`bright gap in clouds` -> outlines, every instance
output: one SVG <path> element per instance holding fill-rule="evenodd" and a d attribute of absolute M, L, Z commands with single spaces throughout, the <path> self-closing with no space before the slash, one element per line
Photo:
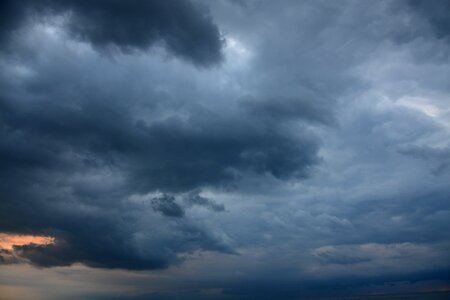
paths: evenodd
<path fill-rule="evenodd" d="M 409 108 L 417 110 L 425 114 L 430 117 L 436 118 L 440 116 L 441 114 L 441 110 L 437 107 L 436 106 L 429 103 L 430 101 L 426 99 L 417 97 L 403 97 L 398 100 L 398 104 Z"/>
<path fill-rule="evenodd" d="M 232 36 L 226 36 L 225 43 L 225 52 L 227 64 L 236 67 L 241 68 L 246 66 L 252 57 L 252 51 L 241 41 L 237 38 Z"/>
<path fill-rule="evenodd" d="M 9 250 L 13 250 L 14 246 L 20 246 L 32 244 L 37 245 L 49 245 L 54 243 L 55 241 L 54 237 L 45 236 L 23 235 L 0 233 L 0 249 Z"/>

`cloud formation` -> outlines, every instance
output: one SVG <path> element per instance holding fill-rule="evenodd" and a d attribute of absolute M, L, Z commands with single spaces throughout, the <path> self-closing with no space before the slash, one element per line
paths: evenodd
<path fill-rule="evenodd" d="M 112 65 L 114 75 L 106 75 L 99 69 L 93 69 L 88 61 L 76 63 L 78 59 L 98 59 L 94 52 L 83 53 L 71 52 L 72 60 L 64 58 L 42 62 L 33 56 L 23 57 L 18 64 L 7 54 L 3 59 L 0 123 L 3 137 L 0 143 L 1 189 L 6 198 L 1 204 L 0 230 L 7 232 L 28 232 L 53 236 L 57 243 L 47 246 L 27 245 L 15 247 L 15 253 L 39 266 L 65 266 L 78 262 L 95 267 L 139 269 L 153 269 L 164 268 L 182 261 L 184 253 L 200 250 L 209 250 L 235 254 L 226 235 L 186 216 L 185 209 L 176 202 L 173 196 L 166 195 L 137 203 L 130 200 L 155 192 L 186 193 L 203 188 L 230 188 L 244 177 L 269 177 L 282 181 L 297 180 L 308 176 L 312 167 L 318 163 L 318 141 L 303 125 L 292 127 L 279 119 L 266 120 L 239 104 L 234 113 L 220 112 L 187 98 L 183 107 L 169 101 L 159 91 L 159 84 L 150 85 L 146 95 L 140 96 L 132 92 L 133 81 L 123 81 L 123 70 Z M 78 23 L 89 29 L 99 26 L 115 30 L 102 23 L 118 18 L 127 30 L 138 21 L 133 16 L 153 5 L 152 12 L 163 18 L 164 14 L 157 11 L 173 4 L 133 2 L 124 12 L 119 2 L 101 6 L 101 2 L 66 2 L 59 4 L 49 1 L 43 13 L 58 14 L 67 9 L 71 11 L 69 30 L 85 30 L 73 27 L 72 18 L 89 18 Z M 214 211 L 223 211 L 224 207 L 211 200 L 191 193 L 185 199 L 185 207 L 202 206 Z M 32 36 L 46 35 L 45 27 L 37 26 L 22 40 L 14 41 L 19 54 L 23 51 L 32 51 Z M 147 47 L 146 42 L 116 40 L 105 32 L 105 36 L 89 41 L 98 46 L 103 43 L 120 43 L 121 47 Z M 186 10 L 193 9 L 188 2 L 174 8 L 182 17 Z M 18 65 L 29 71 L 30 75 L 16 73 Z M 180 98 L 183 93 L 174 85 L 173 97 Z M 105 83 L 114 79 L 115 75 L 119 80 L 114 88 Z M 8 79 L 12 74 L 20 81 L 20 87 Z M 150 33 L 155 24 L 143 23 Z M 57 47 L 51 50 L 57 58 L 61 48 Z M 79 73 L 70 71 L 76 65 L 80 66 Z M 93 18 L 96 11 L 106 19 Z M 82 39 L 94 39 L 89 32 Z M 204 40 L 197 40 L 198 47 L 203 47 Z M 132 97 L 139 97 L 138 101 L 130 104 Z M 209 24 L 202 24 L 202 30 L 207 30 Z M 79 45 L 78 35 L 72 45 Z M 177 55 L 191 55 L 178 51 Z M 148 109 L 150 114 L 141 116 Z M 110 14 L 122 14 L 116 18 Z"/>
<path fill-rule="evenodd" d="M 0 103 L 0 233 L 54 236 L 55 243 L 46 245 L 20 244 L 0 253 L 3 275 L 13 269 L 26 279 L 37 273 L 26 262 L 50 277 L 63 271 L 75 286 L 88 277 L 90 283 L 110 285 L 91 297 L 111 297 L 110 282 L 121 288 L 114 296 L 125 299 L 137 298 L 172 299 L 178 296 L 188 299 L 272 299 L 415 291 L 448 286 L 449 201 L 450 189 L 449 57 L 448 34 L 442 13 L 448 8 L 445 2 L 397 1 L 281 1 L 50 1 L 4 1 L 1 13 Z M 74 298 L 87 298 L 66 286 Z M 58 286 L 51 280 L 39 286 Z M 51 289 L 55 299 L 65 298 Z"/>
<path fill-rule="evenodd" d="M 4 41 L 12 36 L 23 24 L 35 20 L 44 20 L 49 17 L 61 15 L 65 19 L 61 22 L 64 28 L 74 37 L 90 43 L 94 47 L 101 50 L 112 51 L 117 49 L 123 52 L 148 51 L 151 46 L 160 43 L 172 54 L 192 62 L 200 66 L 206 66 L 219 63 L 222 59 L 222 48 L 223 42 L 218 29 L 205 10 L 189 1 L 150 1 L 134 0 L 125 2 L 121 1 L 106 1 L 102 0 L 88 1 L 59 1 L 47 0 L 38 2 L 25 0 L 26 1 L 2 1 L 2 20 L 0 38 Z"/>

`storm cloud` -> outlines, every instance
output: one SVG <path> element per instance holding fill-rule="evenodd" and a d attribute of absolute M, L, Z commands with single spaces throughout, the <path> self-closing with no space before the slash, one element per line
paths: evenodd
<path fill-rule="evenodd" d="M 171 299 L 179 296 L 188 299 L 271 299 L 437 290 L 448 285 L 450 146 L 449 100 L 450 56 L 446 1 L 308 1 L 74 1 L 1 1 L 0 20 L 0 234 L 52 237 L 52 243 L 24 243 L 3 249 L 0 242 L 0 274 L 13 273 L 10 283 L 33 277 L 38 287 L 59 287 L 60 272 L 67 278 L 67 289 L 41 289 L 41 299 L 88 298 Z M 91 289 L 82 295 L 72 287 L 88 284 Z M 49 277 L 45 283 L 36 272 Z"/>
<path fill-rule="evenodd" d="M 306 178 L 317 162 L 318 141 L 303 125 L 293 126 L 276 119 L 269 121 L 260 118 L 245 106 L 238 105 L 234 114 L 215 111 L 189 102 L 194 100 L 180 98 L 186 104 L 179 109 L 157 92 L 158 84 L 149 85 L 149 94 L 131 103 L 130 84 L 120 82 L 114 92 L 97 88 L 106 80 L 115 79 L 94 71 L 89 84 L 82 78 L 90 72 L 80 68 L 79 73 L 65 72 L 74 66 L 77 54 L 72 53 L 74 61 L 67 60 L 42 62 L 26 56 L 20 63 L 40 76 L 23 77 L 19 86 L 8 80 L 17 65 L 7 54 L 3 60 L 2 84 L 3 88 L 0 98 L 2 138 L 1 145 L 1 189 L 3 196 L 0 226 L 2 231 L 51 235 L 57 239 L 54 245 L 21 246 L 15 249 L 16 254 L 39 266 L 63 266 L 79 262 L 96 267 L 142 269 L 166 268 L 183 260 L 179 254 L 200 249 L 235 253 L 222 236 L 185 216 L 184 208 L 177 204 L 173 196 L 157 196 L 138 204 L 128 199 L 155 192 L 184 193 L 201 188 L 230 188 L 244 176 L 271 177 L 282 181 Z M 90 30 L 99 26 L 118 32 L 114 28 L 101 22 L 118 19 L 125 24 L 124 30 L 134 30 L 135 22 L 141 24 L 150 34 L 155 26 L 166 26 L 151 18 L 150 24 L 139 22 L 135 17 L 148 9 L 170 23 L 158 9 L 169 13 L 167 5 L 180 12 L 170 17 L 183 19 L 185 10 L 194 9 L 186 2 L 178 6 L 174 3 L 158 2 L 134 2 L 124 10 L 117 1 L 108 6 L 103 2 L 74 2 L 45 2 L 45 13 L 56 13 L 68 8 L 75 15 L 71 18 L 89 18 L 78 23 Z M 120 47 L 146 47 L 152 40 L 132 40 L 116 40 L 116 36 L 95 36 L 89 32 L 81 34 L 84 28 L 71 28 L 76 23 L 69 23 L 69 30 L 75 30 L 95 47 L 117 42 Z M 187 206 L 200 205 L 219 211 L 224 208 L 203 197 L 190 195 Z M 139 233 L 137 226 L 152 226 L 156 233 Z M 151 111 L 149 116 L 139 116 L 136 112 L 149 107 Z M 151 254 L 141 254 L 147 242 L 152 244 Z M 187 39 L 200 47 L 209 41 Z M 16 47 L 26 49 L 26 41 L 16 41 Z M 167 221 L 159 216 L 183 218 L 179 220 Z M 181 26 L 196 36 L 195 28 Z M 201 30 L 208 30 L 209 23 L 199 25 Z M 186 57 L 191 55 L 180 50 L 177 55 Z M 97 11 L 105 19 L 93 18 Z M 167 113 L 174 114 L 168 117 L 159 117 Z"/>
<path fill-rule="evenodd" d="M 34 19 L 44 21 L 47 17 L 63 16 L 62 26 L 74 37 L 89 42 L 98 50 L 113 52 L 117 50 L 124 52 L 146 51 L 155 44 L 160 43 L 171 53 L 201 66 L 219 63 L 222 59 L 222 48 L 223 40 L 220 35 L 218 28 L 212 21 L 205 8 L 201 8 L 189 1 L 148 1 L 136 0 L 124 2 L 120 1 L 78 1 L 55 1 L 51 0 L 37 1 L 2 1 L 2 15 L 1 38 L 4 42 L 19 30 L 21 26 Z"/>

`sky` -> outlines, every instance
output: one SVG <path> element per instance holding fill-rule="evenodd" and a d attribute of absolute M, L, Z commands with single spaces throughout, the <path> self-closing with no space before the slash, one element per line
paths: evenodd
<path fill-rule="evenodd" d="M 450 291 L 450 17 L 450 0 L 335 0 L 265 0 L 149 0 L 1 0 L 0 13 L 0 300 L 112 299 L 201 299 L 223 300 L 246 299 L 288 299 Z"/>

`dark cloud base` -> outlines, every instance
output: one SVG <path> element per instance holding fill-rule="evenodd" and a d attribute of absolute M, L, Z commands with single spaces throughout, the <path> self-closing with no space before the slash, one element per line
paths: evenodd
<path fill-rule="evenodd" d="M 282 133 L 275 128 L 269 129 L 253 120 L 251 126 L 224 123 L 217 129 L 207 123 L 185 124 L 174 119 L 148 126 L 138 122 L 133 124 L 130 116 L 125 112 L 108 104 L 82 104 L 81 109 L 74 110 L 58 104 L 34 105 L 23 106 L 14 101 L 3 98 L 1 102 L 2 110 L 0 116 L 3 139 L 0 143 L 1 189 L 3 196 L 0 225 L 1 231 L 20 231 L 50 234 L 56 229 L 53 235 L 62 240 L 64 246 L 22 248 L 21 253 L 40 265 L 61 265 L 76 262 L 79 255 L 76 248 L 71 256 L 68 248 L 82 246 L 92 254 L 89 265 L 95 266 L 95 257 L 108 260 L 108 252 L 112 254 L 110 263 L 98 262 L 99 266 L 127 267 L 138 268 L 165 267 L 174 258 L 164 257 L 160 263 L 141 261 L 133 257 L 131 247 L 127 245 L 127 237 L 133 233 L 128 230 L 122 231 L 122 226 L 128 227 L 125 213 L 115 212 L 121 199 L 136 193 L 143 194 L 154 191 L 181 192 L 207 186 L 220 186 L 232 183 L 242 171 L 261 175 L 269 174 L 281 180 L 306 176 L 309 168 L 316 163 L 317 145 L 314 140 L 304 140 Z M 109 190 L 94 190 L 82 185 L 73 185 L 65 180 L 72 174 L 87 174 L 96 170 L 107 172 L 120 172 L 125 178 L 123 185 L 114 187 Z M 170 198 L 155 198 L 152 202 L 153 209 L 168 217 L 183 217 L 184 211 Z M 193 197 L 188 200 L 189 205 L 205 205 L 219 212 L 223 208 L 202 198 Z M 92 216 L 77 210 L 77 203 L 84 203 L 102 210 L 101 214 Z M 67 257 L 43 262 L 44 258 L 59 251 Z M 211 249 L 217 247 L 208 244 L 214 241 L 200 242 L 199 246 Z M 72 210 L 63 207 L 70 203 L 76 205 Z M 246 132 L 239 131 L 242 126 L 249 128 Z M 103 246 L 98 251 L 94 251 L 97 244 Z M 170 255 L 183 251 L 182 247 Z M 199 230 L 199 239 L 205 238 Z M 110 242 L 100 242 L 103 237 Z"/>

